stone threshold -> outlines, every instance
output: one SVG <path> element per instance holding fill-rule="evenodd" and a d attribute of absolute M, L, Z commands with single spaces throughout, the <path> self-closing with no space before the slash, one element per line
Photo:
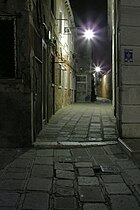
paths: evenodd
<path fill-rule="evenodd" d="M 110 141 L 94 142 L 64 142 L 60 141 L 54 142 L 46 142 L 40 141 L 42 142 L 34 142 L 33 146 L 36 148 L 40 149 L 43 148 L 43 149 L 46 148 L 70 148 L 75 147 L 73 148 L 78 147 L 85 147 L 96 146 L 100 146 L 113 145 L 118 144 L 118 141 Z"/>

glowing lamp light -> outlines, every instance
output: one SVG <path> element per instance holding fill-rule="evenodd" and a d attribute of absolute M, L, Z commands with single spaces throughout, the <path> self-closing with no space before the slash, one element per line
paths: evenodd
<path fill-rule="evenodd" d="M 95 69 L 96 72 L 100 72 L 101 70 L 101 69 L 98 65 Z"/>
<path fill-rule="evenodd" d="M 86 30 L 85 29 L 84 36 L 85 38 L 89 40 L 93 38 L 94 36 L 94 32 L 90 29 Z"/>

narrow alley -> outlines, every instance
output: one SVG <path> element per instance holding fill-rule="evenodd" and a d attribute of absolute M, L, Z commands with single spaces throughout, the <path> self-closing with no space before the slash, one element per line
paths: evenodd
<path fill-rule="evenodd" d="M 115 120 L 111 104 L 108 100 L 98 100 L 94 103 L 75 104 L 70 105 L 57 112 L 39 134 L 36 142 L 33 147 L 25 149 L 11 150 L 13 153 L 13 159 L 8 160 L 12 155 L 7 155 L 7 166 L 1 164 L 0 179 L 0 210 L 15 210 L 65 210 L 140 210 L 140 170 L 138 166 L 124 151 L 118 144 Z"/>
<path fill-rule="evenodd" d="M 113 109 L 111 105 L 110 100 L 102 98 L 98 98 L 97 103 L 76 103 L 68 106 L 60 110 L 53 116 L 48 124 L 44 126 L 37 139 L 36 145 L 41 146 L 46 144 L 47 146 L 51 145 L 56 146 L 71 145 L 69 146 L 76 145 L 87 145 L 87 143 L 90 145 L 97 143 L 104 144 L 108 141 L 116 141 L 117 139 L 116 121 L 113 115 Z"/>
<path fill-rule="evenodd" d="M 1 0 L 0 5 L 0 123 L 0 210 L 140 210 L 140 55 L 140 0 L 131 1 L 123 0 L 90 0 L 86 1 L 74 0 Z"/>

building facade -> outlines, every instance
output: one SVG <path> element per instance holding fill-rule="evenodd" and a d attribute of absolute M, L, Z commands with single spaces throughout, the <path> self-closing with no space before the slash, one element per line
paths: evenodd
<path fill-rule="evenodd" d="M 92 40 L 85 40 L 85 38 L 83 36 L 83 30 L 85 29 L 79 28 L 77 31 L 78 36 L 77 37 L 77 47 L 76 45 L 77 51 L 77 56 L 76 81 L 76 102 L 91 102 L 92 88 L 93 75 L 92 62 L 92 51 L 93 45 Z"/>
<path fill-rule="evenodd" d="M 56 0 L 56 5 L 54 34 L 56 41 L 57 51 L 56 49 L 56 54 L 54 62 L 55 69 L 54 82 L 54 90 L 55 104 L 55 108 L 54 106 L 55 111 L 59 110 L 62 107 L 74 102 L 75 84 L 75 38 L 76 34 L 75 31 L 75 27 L 73 15 L 70 5 L 69 1 L 60 0 Z"/>
<path fill-rule="evenodd" d="M 113 98 L 116 116 L 118 127 L 119 133 L 121 138 L 129 139 L 140 138 L 140 99 L 139 95 L 140 89 L 140 73 L 139 69 L 140 65 L 140 61 L 139 57 L 140 51 L 140 22 L 138 21 L 140 14 L 140 1 L 138 0 L 133 1 L 123 0 L 117 1 L 113 0 L 108 2 L 111 6 L 112 28 L 112 56 L 113 84 Z"/>
<path fill-rule="evenodd" d="M 112 74 L 111 70 L 109 70 L 105 73 L 103 74 L 105 75 L 101 75 L 101 76 L 97 81 L 97 96 L 107 99 L 111 100 L 112 102 Z"/>
<path fill-rule="evenodd" d="M 64 42 L 59 38 L 60 34 L 58 31 L 60 29 L 60 23 L 57 19 L 58 12 L 60 3 L 62 5 L 61 8 L 63 14 L 61 19 L 68 19 L 70 24 L 66 27 L 74 25 L 72 13 L 69 2 L 62 0 L 61 2 L 53 0 L 29 0 L 17 1 L 8 0 L 0 3 L 0 25 L 1 29 L 0 38 L 0 99 L 0 147 L 19 147 L 31 145 L 35 140 L 44 123 L 47 123 L 53 114 L 59 109 L 68 104 L 73 102 L 74 88 L 74 34 L 71 33 Z M 62 70 L 60 73 L 60 65 Z M 59 23 L 59 29 L 58 28 L 58 21 Z"/>

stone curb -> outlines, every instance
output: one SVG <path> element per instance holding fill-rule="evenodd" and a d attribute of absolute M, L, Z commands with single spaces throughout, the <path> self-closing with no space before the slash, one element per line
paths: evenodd
<path fill-rule="evenodd" d="M 32 145 L 36 148 L 40 148 L 38 149 L 45 148 L 70 148 L 75 147 L 73 148 L 78 147 L 88 147 L 93 146 L 91 147 L 96 146 L 94 147 L 99 146 L 114 145 L 119 143 L 116 141 L 105 141 L 103 142 L 36 142 Z"/>

